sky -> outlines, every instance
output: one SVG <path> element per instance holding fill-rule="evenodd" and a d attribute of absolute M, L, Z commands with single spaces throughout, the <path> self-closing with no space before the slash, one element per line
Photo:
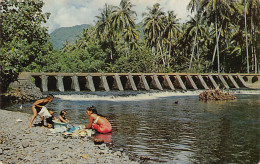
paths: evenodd
<path fill-rule="evenodd" d="M 100 13 L 100 9 L 103 9 L 106 3 L 110 5 L 119 6 L 121 0 L 43 0 L 45 4 L 43 8 L 43 12 L 47 12 L 51 13 L 50 19 L 48 21 L 44 26 L 47 26 L 50 33 L 56 29 L 62 27 L 69 27 L 82 24 L 87 24 L 94 25 L 96 18 Z M 129 0 L 134 5 L 133 9 L 137 14 L 136 23 L 142 22 L 142 13 L 147 11 L 147 7 L 152 7 L 156 3 L 160 3 L 161 7 L 164 12 L 171 11 L 173 10 L 177 16 L 183 22 L 187 20 L 187 16 L 191 14 L 186 9 L 190 0 Z"/>

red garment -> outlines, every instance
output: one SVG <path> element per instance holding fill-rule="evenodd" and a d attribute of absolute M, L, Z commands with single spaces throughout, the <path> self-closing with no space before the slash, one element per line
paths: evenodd
<path fill-rule="evenodd" d="M 110 123 L 111 122 L 106 122 L 108 123 L 100 124 L 102 125 L 94 124 L 94 129 L 101 133 L 108 133 L 112 131 L 112 127 Z"/>

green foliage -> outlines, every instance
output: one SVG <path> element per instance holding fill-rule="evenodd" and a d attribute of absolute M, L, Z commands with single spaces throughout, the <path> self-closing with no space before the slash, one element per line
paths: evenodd
<path fill-rule="evenodd" d="M 30 0 L 22 2 L 19 2 L 15 0 L 10 0 L 8 1 L 4 1 L 1 7 L 2 29 L 2 36 L 1 59 L 1 67 L 2 81 L 4 85 L 8 85 L 10 81 L 14 80 L 18 72 L 24 71 L 27 66 L 34 62 L 36 58 L 40 56 L 44 56 L 47 52 L 45 47 L 48 39 L 47 29 L 41 26 L 48 19 L 49 15 L 48 13 L 44 14 L 42 13 L 43 1 L 41 0 Z"/>
<path fill-rule="evenodd" d="M 150 72 L 154 72 L 154 65 L 155 61 L 153 57 L 152 58 L 151 53 L 149 50 L 145 49 L 143 50 L 137 50 L 131 51 L 131 52 L 128 57 L 122 56 L 118 59 L 112 68 L 111 72 L 130 72 L 134 73 L 141 72 L 147 73 Z"/>

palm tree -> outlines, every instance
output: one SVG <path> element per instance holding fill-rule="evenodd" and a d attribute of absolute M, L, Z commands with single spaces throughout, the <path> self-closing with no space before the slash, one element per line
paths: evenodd
<path fill-rule="evenodd" d="M 244 3 L 244 13 L 245 27 L 246 42 L 246 51 L 247 61 L 246 59 L 247 63 L 246 61 L 247 65 L 247 73 L 249 73 L 249 62 L 248 47 L 248 43 L 247 28 L 247 16 L 246 18 L 247 12 L 247 6 L 246 8 L 247 4 L 247 0 L 245 0 Z"/>
<path fill-rule="evenodd" d="M 257 56 L 256 35 L 257 29 L 255 28 L 260 26 L 259 25 L 260 19 L 259 17 L 260 13 L 259 7 L 260 9 L 260 1 L 256 0 L 250 0 L 248 1 L 244 1 L 244 5 L 245 23 L 245 27 L 247 22 L 247 14 L 249 19 L 250 17 L 250 28 L 249 26 L 250 32 L 250 38 L 249 42 L 251 42 L 252 55 L 252 70 L 255 70 L 255 73 L 257 73 Z M 249 28 L 245 28 L 246 31 Z M 248 46 L 247 48 L 247 53 L 248 51 Z M 255 67 L 254 69 L 253 67 L 254 65 Z M 259 29 L 258 27 L 258 31 L 259 31 Z M 247 31 L 246 32 L 247 34 Z"/>
<path fill-rule="evenodd" d="M 88 46 L 89 42 L 90 40 L 91 42 L 91 38 L 89 33 L 91 32 L 86 28 L 87 29 L 83 29 L 83 31 L 82 36 L 78 37 L 80 38 L 76 40 L 76 45 L 77 49 L 84 49 Z"/>
<path fill-rule="evenodd" d="M 189 70 L 191 70 L 191 68 L 193 57 L 195 62 L 194 52 L 196 47 L 197 60 L 199 60 L 200 56 L 199 53 L 199 43 L 203 40 L 203 36 L 202 35 L 206 36 L 206 32 L 205 31 L 202 23 L 199 23 L 197 22 L 198 18 L 196 18 L 198 15 L 195 15 L 195 18 L 192 17 L 189 18 L 191 19 L 187 22 L 186 23 L 187 27 L 186 32 L 186 40 L 190 40 L 191 41 L 193 40 L 193 44 L 191 51 L 192 51 L 192 54 L 190 58 L 189 65 Z M 193 39 L 193 37 L 195 34 L 195 38 Z M 205 37 L 204 40 L 206 39 Z M 201 61 L 197 61 L 199 62 Z M 200 36 L 202 37 L 199 37 Z"/>
<path fill-rule="evenodd" d="M 113 46 L 114 32 L 112 26 L 111 19 L 111 15 L 113 11 L 114 7 L 110 5 L 105 4 L 105 8 L 101 10 L 101 15 L 95 17 L 99 20 L 97 20 L 95 32 L 98 39 L 102 42 L 108 42 L 109 45 L 111 50 L 110 59 L 113 60 L 113 51 L 114 47 Z"/>
<path fill-rule="evenodd" d="M 159 3 L 155 3 L 157 4 L 153 5 L 153 8 L 148 7 L 147 10 L 149 11 L 142 14 L 144 18 L 143 20 L 144 26 L 143 24 L 145 38 L 147 42 L 147 45 L 152 48 L 152 53 L 154 54 L 155 58 L 157 54 L 161 44 L 162 37 L 162 33 L 164 29 L 164 24 L 165 14 L 160 7 L 160 5 Z M 155 49 L 155 53 L 154 51 Z"/>
<path fill-rule="evenodd" d="M 191 69 L 192 61 L 194 54 L 195 47 L 197 43 L 198 26 L 198 25 L 200 18 L 200 13 L 199 15 L 200 11 L 202 13 L 200 9 L 199 8 L 199 4 L 200 0 L 191 0 L 188 5 L 187 9 L 189 10 L 190 9 L 192 14 L 193 11 L 196 11 L 196 30 L 195 37 L 193 45 L 191 57 L 189 66 L 189 70 Z"/>
<path fill-rule="evenodd" d="M 178 21 L 179 21 L 176 17 L 176 16 L 173 11 L 168 11 L 168 15 L 165 23 L 165 28 L 163 33 L 164 37 L 165 38 L 167 39 L 168 47 L 168 62 L 166 59 L 167 63 L 167 67 L 169 68 L 169 63 L 170 65 L 169 61 L 171 57 L 171 53 L 172 45 L 173 40 L 171 39 L 177 38 L 177 32 L 180 31 L 178 27 L 179 26 Z"/>
<path fill-rule="evenodd" d="M 218 30 L 223 28 L 222 25 L 224 23 L 223 18 L 225 18 L 227 14 L 228 11 L 232 11 L 232 7 L 231 9 L 229 3 L 231 2 L 227 0 L 201 0 L 199 4 L 199 8 L 201 11 L 205 11 L 206 16 L 208 19 L 209 23 L 214 23 L 215 27 L 216 48 L 217 56 L 218 69 L 218 73 L 220 73 L 220 60 L 219 41 L 219 36 L 221 32 L 222 31 Z M 213 55 L 214 57 L 214 54 Z"/>
<path fill-rule="evenodd" d="M 129 0 L 121 0 L 119 7 L 115 6 L 115 10 L 112 12 L 111 16 L 111 20 L 113 28 L 114 29 L 118 32 L 124 34 L 124 38 L 127 44 L 128 43 L 129 45 L 129 42 L 134 40 L 137 41 L 137 32 L 135 29 L 135 16 L 137 15 L 136 12 L 132 10 L 133 5 L 131 3 Z M 126 55 L 127 57 L 127 53 L 126 51 Z"/>
<path fill-rule="evenodd" d="M 129 45 L 130 49 L 136 48 L 140 48 L 139 47 L 137 43 L 137 39 L 138 40 L 140 34 L 138 30 L 135 27 L 134 29 L 129 27 L 128 28 L 123 30 L 123 33 L 124 39 Z"/>
<path fill-rule="evenodd" d="M 72 44 L 67 40 L 63 43 L 61 51 L 62 53 L 67 52 L 72 52 L 75 48 L 76 47 Z"/>

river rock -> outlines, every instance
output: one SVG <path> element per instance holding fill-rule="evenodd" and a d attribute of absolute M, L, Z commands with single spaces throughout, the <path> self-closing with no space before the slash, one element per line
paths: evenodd
<path fill-rule="evenodd" d="M 209 100 L 213 100 L 217 101 L 218 100 L 232 100 L 236 99 L 236 96 L 233 95 L 226 91 L 218 90 L 220 89 L 217 89 L 213 90 L 206 90 L 199 94 L 200 101 L 201 100 L 205 100 L 205 101 Z"/>
<path fill-rule="evenodd" d="M 40 89 L 41 88 L 36 87 L 36 85 L 30 81 L 28 80 L 20 80 L 10 83 L 8 91 L 3 95 L 5 96 L 4 99 L 5 101 L 9 100 L 12 103 L 21 103 L 28 102 L 39 99 L 43 98 L 43 95 Z"/>

